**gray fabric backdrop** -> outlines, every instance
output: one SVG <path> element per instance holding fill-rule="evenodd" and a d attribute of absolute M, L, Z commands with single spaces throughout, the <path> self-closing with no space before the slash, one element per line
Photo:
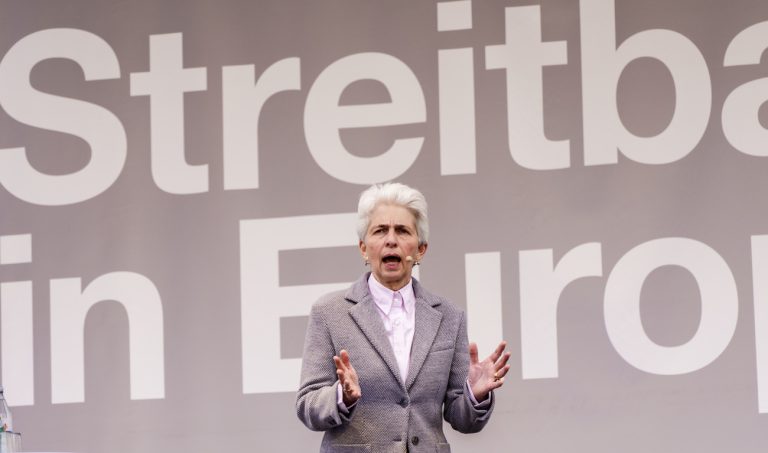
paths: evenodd
<path fill-rule="evenodd" d="M 297 422 L 293 408 L 306 316 L 317 295 L 351 283 L 364 269 L 356 247 L 353 214 L 358 193 L 371 183 L 396 179 L 421 189 L 429 199 L 432 236 L 420 273 L 422 283 L 468 311 L 470 336 L 486 354 L 502 336 L 510 342 L 512 368 L 489 427 L 478 435 L 449 434 L 454 451 L 599 452 L 764 452 L 768 425 L 768 224 L 765 174 L 768 169 L 768 69 L 761 57 L 768 44 L 768 5 L 762 0 L 349 1 L 75 1 L 1 0 L 0 7 L 0 352 L 2 379 L 27 451 L 117 452 L 314 451 L 320 439 Z"/>

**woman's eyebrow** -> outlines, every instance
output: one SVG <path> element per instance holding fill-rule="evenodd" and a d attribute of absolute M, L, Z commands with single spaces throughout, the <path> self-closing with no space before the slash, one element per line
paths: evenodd
<path fill-rule="evenodd" d="M 410 228 L 409 225 L 405 224 L 393 223 L 382 223 L 380 224 L 372 225 L 372 228 L 387 227 L 387 228 L 391 227 L 398 228 Z"/>

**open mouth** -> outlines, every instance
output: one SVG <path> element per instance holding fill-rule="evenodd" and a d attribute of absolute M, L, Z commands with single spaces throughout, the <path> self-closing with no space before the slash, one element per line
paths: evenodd
<path fill-rule="evenodd" d="M 382 262 L 386 264 L 393 263 L 397 263 L 401 262 L 401 258 L 399 256 L 395 255 L 387 255 L 382 258 Z"/>

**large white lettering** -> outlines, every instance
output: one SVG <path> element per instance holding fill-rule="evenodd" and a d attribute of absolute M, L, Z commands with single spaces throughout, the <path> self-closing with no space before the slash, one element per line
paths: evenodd
<path fill-rule="evenodd" d="M 584 162 L 585 166 L 618 164 L 620 154 L 635 162 L 658 165 L 678 161 L 695 149 L 708 125 L 713 103 L 710 71 L 698 47 L 685 36 L 672 30 L 650 29 L 633 34 L 617 45 L 615 0 L 581 0 L 580 9 Z M 92 103 L 43 92 L 33 88 L 29 78 L 37 62 L 61 57 L 78 63 L 87 81 L 120 78 L 119 62 L 111 46 L 91 32 L 73 29 L 50 29 L 32 33 L 14 44 L 0 62 L 0 104 L 9 116 L 26 125 L 78 136 L 88 144 L 92 158 L 80 171 L 62 175 L 45 174 L 33 168 L 22 147 L 0 149 L 0 184 L 20 200 L 39 205 L 64 205 L 85 201 L 104 192 L 114 183 L 124 167 L 128 144 L 121 121 L 109 110 Z M 302 117 L 307 149 L 323 172 L 341 181 L 364 185 L 403 176 L 420 154 L 425 136 L 396 138 L 388 149 L 373 157 L 360 156 L 345 146 L 340 135 L 342 130 L 419 124 L 427 122 L 426 98 L 418 77 L 404 61 L 388 53 L 368 52 L 345 56 L 329 64 L 309 87 Z M 570 168 L 571 139 L 551 140 L 545 134 L 543 70 L 568 64 L 567 41 L 543 41 L 541 6 L 505 7 L 505 42 L 485 46 L 485 69 L 505 72 L 508 146 L 513 161 L 526 169 L 547 170 Z M 210 191 L 208 164 L 189 164 L 185 156 L 184 100 L 186 93 L 208 90 L 207 67 L 184 68 L 182 33 L 151 35 L 149 71 L 130 73 L 130 96 L 149 96 L 152 178 L 159 189 L 172 194 L 192 194 Z M 255 65 L 224 66 L 221 71 L 223 190 L 259 189 L 259 120 L 266 102 L 278 93 L 302 90 L 299 56 L 277 60 L 263 72 L 255 83 Z M 477 173 L 476 100 L 474 46 L 437 50 L 437 70 L 440 172 L 443 176 Z M 616 104 L 619 78 L 630 62 L 645 58 L 657 59 L 669 71 L 675 91 L 675 108 L 665 129 L 653 137 L 637 137 L 623 123 Z M 722 115 L 723 133 L 737 150 L 755 156 L 768 156 L 762 144 L 768 139 L 768 130 L 760 125 L 759 110 L 768 97 L 768 82 L 765 78 L 740 85 L 725 100 Z M 768 43 L 768 26 L 765 21 L 742 30 L 730 43 L 723 62 L 726 67 L 756 65 Z M 437 29 L 441 36 L 472 29 L 472 3 L 467 0 L 437 3 Z M 350 85 L 365 80 L 383 85 L 390 101 L 357 105 L 339 105 L 343 93 Z"/>
<path fill-rule="evenodd" d="M 442 49 L 438 51 L 439 90 L 440 147 L 441 175 L 465 174 L 476 173 L 475 89 L 474 68 L 474 50 L 470 47 L 455 49 Z M 471 1 L 437 2 L 437 31 L 451 31 L 472 29 Z"/>
<path fill-rule="evenodd" d="M 165 398 L 163 312 L 161 298 L 154 284 L 142 275 L 130 272 L 114 272 L 97 277 L 83 291 L 80 278 L 51 279 L 50 285 L 51 347 L 51 397 L 53 403 L 84 402 L 84 326 L 87 313 L 93 305 L 102 301 L 117 301 L 124 307 L 128 316 L 131 399 L 154 399 Z"/>
<path fill-rule="evenodd" d="M 243 393 L 295 392 L 299 379 L 286 379 L 286 376 L 299 376 L 301 359 L 281 359 L 279 347 L 280 330 L 279 325 L 281 317 L 308 316 L 312 303 L 323 294 L 348 287 L 351 282 L 308 285 L 286 287 L 280 286 L 279 269 L 279 251 L 286 250 L 331 247 L 353 245 L 358 242 L 348 226 L 355 224 L 357 216 L 353 213 L 266 219 L 242 220 L 240 224 L 240 264 Z M 274 341 L 264 341 L 265 337 Z"/>
<path fill-rule="evenodd" d="M 33 288 L 31 280 L 0 282 L 0 367 L 2 367 L 2 381 L 14 406 L 34 405 L 34 349 L 33 326 Z M 0 266 L 32 263 L 32 234 L 0 235 Z"/>
<path fill-rule="evenodd" d="M 13 395 L 12 401 L 15 406 L 34 405 L 34 365 L 32 281 L 0 282 L 0 335 L 2 376 L 3 385 L 10 389 Z"/>
<path fill-rule="evenodd" d="M 426 118 L 426 109 L 423 91 L 415 75 L 407 65 L 395 57 L 381 53 L 361 53 L 342 58 L 328 66 L 318 77 L 308 93 L 304 115 L 304 127 L 309 150 L 318 165 L 330 175 L 342 181 L 357 184 L 372 184 L 396 178 L 401 175 L 413 164 L 421 149 L 424 137 L 396 139 L 388 150 L 376 157 L 358 157 L 346 150 L 338 131 L 343 128 L 376 127 L 424 122 Z M 383 83 L 392 99 L 389 103 L 358 105 L 339 105 L 339 99 L 344 89 L 352 83 L 363 79 L 370 79 Z"/>
<path fill-rule="evenodd" d="M 184 68 L 182 58 L 182 33 L 150 36 L 150 72 L 131 73 L 131 96 L 150 96 L 151 128 L 151 167 L 154 180 L 158 187 L 167 192 L 180 194 L 206 192 L 208 188 L 208 172 L 207 165 L 190 165 L 186 163 L 184 139 L 184 92 L 205 91 L 207 87 L 207 72 L 205 68 Z"/>
<path fill-rule="evenodd" d="M 735 280 L 727 264 L 717 252 L 705 244 L 688 238 L 663 238 L 640 244 L 628 252 L 617 262 L 606 283 L 604 305 L 605 324 L 610 341 L 618 353 L 629 363 L 639 369 L 653 374 L 672 375 L 693 372 L 709 364 L 721 354 L 729 343 L 735 330 L 738 316 L 738 297 Z M 645 333 L 640 315 L 640 295 L 643 283 L 651 272 L 664 266 L 679 266 L 690 272 L 699 287 L 701 300 L 701 317 L 698 330 L 690 340 L 682 345 L 669 347 L 656 344 Z"/>
<path fill-rule="evenodd" d="M 527 168 L 539 170 L 566 168 L 570 165 L 569 141 L 552 141 L 546 138 L 544 133 L 543 96 L 543 67 L 567 64 L 567 47 L 564 41 L 543 43 L 541 39 L 540 6 L 526 6 L 505 8 L 506 44 L 486 47 L 486 69 L 506 69 L 507 91 L 507 126 L 509 149 L 516 163 Z"/>
<path fill-rule="evenodd" d="M 751 246 L 752 252 L 752 269 L 755 340 L 756 365 L 758 389 L 758 408 L 760 413 L 768 413 L 768 235 L 752 236 Z"/>
<path fill-rule="evenodd" d="M 761 125 L 759 118 L 759 111 L 768 99 L 768 78 L 762 78 L 744 84 L 738 87 L 726 98 L 722 112 L 722 124 L 724 135 L 732 146 L 742 152 L 754 156 L 768 156 L 768 130 Z M 739 33 L 731 42 L 726 51 L 724 59 L 724 66 L 729 67 L 751 65 L 759 65 L 763 54 L 768 45 L 768 22 L 762 22 L 751 26 Z"/>
<path fill-rule="evenodd" d="M 710 75 L 705 61 L 695 44 L 683 35 L 669 30 L 647 30 L 628 37 L 617 49 L 616 41 L 614 0 L 581 0 L 580 5 L 582 56 L 582 80 L 585 165 L 614 164 L 618 162 L 618 151 L 634 161 L 646 164 L 665 164 L 679 160 L 692 151 L 701 139 L 708 124 L 712 100 Z M 676 97 L 674 114 L 666 129 L 654 137 L 639 137 L 627 130 L 618 114 L 616 99 L 617 85 L 623 69 L 632 61 L 644 57 L 654 58 L 665 64 L 673 78 Z"/>
<path fill-rule="evenodd" d="M 74 61 L 82 68 L 85 80 L 102 80 L 120 78 L 120 69 L 118 59 L 112 48 L 101 38 L 87 31 L 72 29 L 49 29 L 30 34 L 13 45 L 0 62 L 0 106 L 13 118 L 26 125 L 74 135 L 84 140 L 90 148 L 90 161 L 81 169 L 71 174 L 61 175 L 44 174 L 33 168 L 27 159 L 24 147 L 0 149 L 0 183 L 13 195 L 26 202 L 41 205 L 63 205 L 77 203 L 93 198 L 108 189 L 121 173 L 127 155 L 127 140 L 122 124 L 114 114 L 102 107 L 91 103 L 38 91 L 31 85 L 30 75 L 34 66 L 44 60 L 62 58 Z"/>
<path fill-rule="evenodd" d="M 467 326 L 469 339 L 477 344 L 479 351 L 493 351 L 503 338 L 502 311 L 502 283 L 500 264 L 500 254 L 496 252 L 474 253 L 465 255 L 467 308 Z"/>
<path fill-rule="evenodd" d="M 558 360 L 557 309 L 560 296 L 567 285 L 580 278 L 602 276 L 601 244 L 597 243 L 587 243 L 579 246 L 566 253 L 555 267 L 552 249 L 520 251 L 520 299 L 522 370 L 524 379 L 545 378 L 553 378 L 558 376 Z"/>
<path fill-rule="evenodd" d="M 263 72 L 254 86 L 254 65 L 232 66 L 224 67 L 222 71 L 223 132 L 224 188 L 228 190 L 241 189 L 255 189 L 259 187 L 259 138 L 259 123 L 260 115 L 266 101 L 279 92 L 300 89 L 300 61 L 297 57 L 277 61 Z"/>

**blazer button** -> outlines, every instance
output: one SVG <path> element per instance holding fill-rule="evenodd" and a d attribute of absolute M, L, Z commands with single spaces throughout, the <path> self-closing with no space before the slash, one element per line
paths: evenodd
<path fill-rule="evenodd" d="M 407 398 L 402 398 L 399 403 L 401 406 L 402 407 L 404 408 L 408 406 L 409 402 Z"/>
<path fill-rule="evenodd" d="M 419 444 L 419 438 L 418 436 L 414 436 L 411 438 L 411 442 L 414 446 Z"/>

